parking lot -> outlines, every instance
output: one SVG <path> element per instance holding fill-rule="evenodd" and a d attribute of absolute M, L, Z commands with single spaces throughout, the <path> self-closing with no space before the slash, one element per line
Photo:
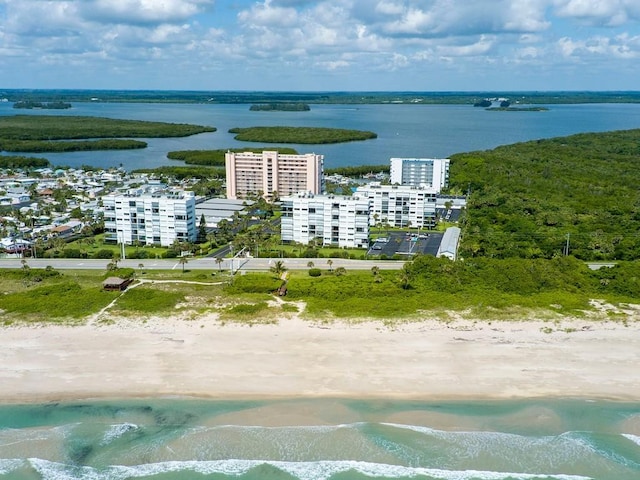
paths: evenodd
<path fill-rule="evenodd" d="M 389 258 L 395 255 L 407 256 L 408 257 L 417 254 L 436 255 L 442 239 L 443 233 L 437 232 L 405 233 L 407 232 L 391 232 L 384 238 L 379 238 L 368 250 L 367 255 L 373 255 L 377 256 L 384 255 Z"/>

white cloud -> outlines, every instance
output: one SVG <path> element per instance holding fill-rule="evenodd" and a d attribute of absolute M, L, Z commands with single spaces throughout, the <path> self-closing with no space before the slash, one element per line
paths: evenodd
<path fill-rule="evenodd" d="M 579 19 L 593 25 L 607 26 L 612 27 L 622 25 L 630 21 L 636 20 L 640 20 L 640 2 L 637 0 L 556 0 L 556 14 L 561 17 L 567 17 Z"/>
<path fill-rule="evenodd" d="M 213 0 L 89 0 L 82 2 L 74 2 L 79 4 L 79 10 L 84 17 L 96 22 L 145 24 L 162 23 L 179 23 L 201 12 L 207 7 L 213 5 Z"/>
<path fill-rule="evenodd" d="M 484 55 L 489 53 L 495 42 L 495 38 L 482 35 L 475 43 L 460 45 L 443 45 L 438 47 L 437 52 L 441 55 L 449 57 L 471 56 Z"/>
<path fill-rule="evenodd" d="M 467 0 L 434 0 L 430 1 L 408 0 L 380 0 L 373 10 L 366 8 L 367 0 L 357 0 L 357 6 L 354 10 L 354 14 L 369 22 L 382 32 L 396 36 L 416 36 L 442 38 L 452 35 L 474 35 L 508 32 L 538 32 L 549 28 L 550 22 L 545 18 L 546 6 L 553 0 L 475 0 L 471 3 Z"/>
<path fill-rule="evenodd" d="M 161 79 L 169 73 L 177 79 L 179 71 L 203 72 L 201 80 L 195 72 L 188 80 L 212 87 L 209 79 L 252 79 L 259 83 L 264 78 L 335 78 L 347 85 L 368 87 L 374 78 L 420 79 L 435 71 L 456 72 L 455 81 L 488 72 L 498 63 L 513 69 L 522 68 L 518 78 L 528 78 L 532 69 L 524 71 L 528 63 L 548 72 L 559 66 L 588 62 L 611 62 L 611 70 L 636 71 L 640 40 L 635 22 L 640 18 L 640 0 L 226 0 L 42 0 L 0 0 L 0 56 L 6 61 L 0 73 L 0 86 L 15 72 L 33 65 L 62 66 L 56 78 L 90 78 L 91 72 L 101 72 L 99 80 L 134 81 L 138 78 Z M 226 71 L 224 76 L 210 75 L 215 71 Z M 49 77 L 41 76 L 46 87 Z M 27 71 L 16 79 L 28 77 Z"/>
<path fill-rule="evenodd" d="M 295 26 L 298 21 L 298 14 L 296 9 L 292 8 L 286 8 L 275 6 L 271 6 L 271 1 L 267 0 L 263 3 L 258 3 L 252 6 L 250 10 L 245 10 L 239 13 L 238 18 L 241 23 L 248 26 L 283 27 L 290 27 Z"/>
<path fill-rule="evenodd" d="M 578 61 L 590 61 L 595 58 L 600 59 L 606 59 L 612 57 L 623 60 L 636 59 L 640 58 L 640 36 L 631 36 L 624 34 L 612 38 L 601 36 L 596 36 L 581 40 L 575 40 L 565 37 L 560 39 L 557 44 L 558 50 L 563 57 Z"/>

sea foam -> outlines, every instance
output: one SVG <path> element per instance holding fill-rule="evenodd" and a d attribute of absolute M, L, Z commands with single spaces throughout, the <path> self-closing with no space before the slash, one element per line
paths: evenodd
<path fill-rule="evenodd" d="M 471 470 L 459 471 L 411 467 L 351 461 L 286 462 L 251 460 L 191 461 L 179 461 L 131 466 L 114 466 L 101 470 L 88 467 L 76 467 L 39 459 L 28 459 L 32 466 L 45 480 L 124 480 L 128 478 L 137 478 L 182 471 L 191 471 L 202 475 L 220 474 L 231 476 L 241 476 L 258 467 L 265 465 L 272 466 L 301 480 L 328 480 L 334 475 L 350 471 L 354 471 L 366 476 L 380 478 L 414 478 L 419 475 L 439 480 L 538 480 L 544 479 L 553 480 L 594 480 L 588 477 L 558 474 L 540 474 L 482 471 Z"/>
<path fill-rule="evenodd" d="M 622 436 L 630 440 L 639 446 L 640 446 L 640 436 L 635 435 L 631 434 L 622 434 Z"/>
<path fill-rule="evenodd" d="M 105 432 L 102 440 L 101 445 L 106 445 L 119 438 L 126 433 L 138 429 L 137 425 L 130 423 L 125 423 L 121 424 L 111 425 L 109 429 Z"/>

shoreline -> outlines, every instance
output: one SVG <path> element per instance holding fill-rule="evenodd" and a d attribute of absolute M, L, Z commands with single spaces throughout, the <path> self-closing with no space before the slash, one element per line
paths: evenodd
<path fill-rule="evenodd" d="M 3 348 L 0 352 L 0 404 L 175 398 L 202 400 L 266 400 L 351 398 L 408 401 L 449 401 L 540 399 L 575 399 L 640 402 L 640 378 L 636 373 L 640 358 L 640 322 L 632 321 L 626 326 L 615 322 L 566 319 L 558 323 L 538 321 L 482 321 L 458 320 L 448 323 L 431 320 L 387 326 L 378 321 L 322 324 L 296 318 L 282 319 L 276 324 L 221 324 L 213 316 L 188 320 L 153 318 L 147 320 L 121 319 L 110 325 L 55 326 L 49 325 L 4 327 L 1 331 Z"/>

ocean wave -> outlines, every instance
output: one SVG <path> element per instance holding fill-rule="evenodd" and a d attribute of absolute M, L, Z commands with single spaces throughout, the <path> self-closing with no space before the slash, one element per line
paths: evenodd
<path fill-rule="evenodd" d="M 632 469 L 638 468 L 638 463 L 614 446 L 613 440 L 616 435 L 599 434 L 587 431 L 570 431 L 555 435 L 536 437 L 526 436 L 512 433 L 488 431 L 444 431 L 422 426 L 388 423 L 383 423 L 388 427 L 414 431 L 446 446 L 448 457 L 456 456 L 460 458 L 483 457 L 505 462 L 502 466 L 513 469 L 519 466 L 517 458 L 525 465 L 536 465 L 536 469 L 544 470 L 559 465 L 566 466 L 576 462 L 587 462 L 595 467 L 599 466 L 604 468 L 608 462 Z M 433 445 L 432 441 L 416 443 L 422 451 Z M 640 441 L 640 437 L 628 438 L 633 441 Z"/>
<path fill-rule="evenodd" d="M 639 446 L 640 446 L 640 436 L 631 434 L 622 434 L 622 436 L 630 440 Z"/>
<path fill-rule="evenodd" d="M 255 468 L 266 465 L 274 467 L 301 480 L 327 480 L 337 474 L 352 471 L 369 477 L 384 478 L 413 478 L 419 475 L 438 480 L 594 480 L 589 477 L 559 474 L 536 474 L 469 470 L 457 471 L 349 461 L 285 462 L 253 460 L 191 461 L 164 462 L 134 466 L 113 466 L 100 470 L 90 467 L 71 466 L 39 459 L 29 459 L 30 464 L 41 476 L 43 480 L 124 480 L 130 478 L 147 477 L 181 471 L 189 471 L 203 475 L 220 474 L 231 476 L 240 476 L 246 474 Z"/>
<path fill-rule="evenodd" d="M 5 475 L 22 467 L 26 466 L 25 460 L 21 459 L 0 459 L 0 475 Z"/>
<path fill-rule="evenodd" d="M 119 438 L 126 433 L 134 430 L 138 430 L 139 427 L 137 425 L 130 423 L 124 423 L 122 424 L 111 425 L 109 429 L 105 432 L 102 440 L 101 445 L 107 445 L 115 440 Z"/>

